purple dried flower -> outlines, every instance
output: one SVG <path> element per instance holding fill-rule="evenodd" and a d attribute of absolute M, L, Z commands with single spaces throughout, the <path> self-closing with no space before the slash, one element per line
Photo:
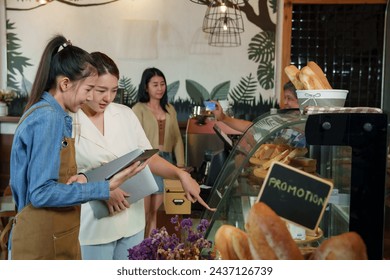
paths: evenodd
<path fill-rule="evenodd" d="M 204 234 L 209 224 L 208 220 L 202 219 L 194 232 L 193 227 L 193 221 L 189 218 L 183 219 L 180 222 L 177 215 L 171 219 L 171 223 L 175 225 L 175 230 L 180 233 L 181 238 L 178 237 L 176 233 L 169 235 L 165 227 L 158 229 L 154 229 L 149 237 L 145 239 L 138 245 L 128 250 L 129 253 L 128 258 L 134 260 L 169 260 L 180 259 L 184 260 L 197 259 L 213 259 L 213 254 L 209 249 L 212 247 L 212 243 L 204 238 Z M 206 255 L 201 254 L 203 250 L 208 250 Z"/>

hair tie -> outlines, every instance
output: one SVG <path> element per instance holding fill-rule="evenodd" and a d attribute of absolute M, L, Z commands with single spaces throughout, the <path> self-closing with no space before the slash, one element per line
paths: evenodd
<path fill-rule="evenodd" d="M 69 40 L 66 41 L 66 42 L 61 45 L 58 51 L 58 52 L 64 49 L 67 47 L 72 45 L 71 41 Z M 62 46 L 62 49 L 61 48 Z"/>

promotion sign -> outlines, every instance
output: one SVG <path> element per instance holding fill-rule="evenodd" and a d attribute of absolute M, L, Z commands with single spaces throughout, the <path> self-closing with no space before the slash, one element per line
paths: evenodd
<path fill-rule="evenodd" d="M 276 162 L 271 166 L 260 193 L 259 194 L 258 200 L 266 204 L 272 209 L 281 217 L 289 221 L 302 226 L 310 230 L 316 230 L 324 212 L 330 194 L 333 188 L 333 184 L 325 180 L 287 165 Z"/>

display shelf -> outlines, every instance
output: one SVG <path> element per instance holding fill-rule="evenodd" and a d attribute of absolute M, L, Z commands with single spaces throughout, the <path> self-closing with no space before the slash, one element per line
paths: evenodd
<path fill-rule="evenodd" d="M 306 157 L 316 163 L 309 172 L 333 183 L 334 189 L 319 226 L 323 232 L 323 237 L 316 241 L 316 246 L 324 239 L 349 231 L 356 231 L 365 242 L 369 259 L 383 259 L 384 231 L 384 203 L 387 147 L 387 115 L 380 113 L 327 113 L 308 115 L 302 115 L 299 110 L 278 110 L 276 114 L 267 113 L 257 118 L 236 143 L 229 155 L 211 190 L 207 203 L 212 208 L 216 208 L 216 212 L 204 210 L 201 217 L 210 221 L 210 226 L 206 234 L 207 239 L 213 240 L 215 233 L 222 224 L 231 224 L 245 231 L 245 223 L 250 207 L 256 202 L 266 175 L 262 176 L 255 172 L 258 167 L 251 159 L 263 144 L 280 145 L 288 145 L 294 148 L 303 146 L 308 152 Z"/>

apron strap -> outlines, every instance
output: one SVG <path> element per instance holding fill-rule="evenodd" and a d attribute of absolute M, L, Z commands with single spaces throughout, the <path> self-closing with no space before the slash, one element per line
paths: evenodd
<path fill-rule="evenodd" d="M 29 109 L 22 117 L 19 121 L 17 126 L 19 126 L 31 113 L 37 109 L 44 107 L 51 106 L 47 104 L 45 104 L 43 105 L 37 106 Z"/>

